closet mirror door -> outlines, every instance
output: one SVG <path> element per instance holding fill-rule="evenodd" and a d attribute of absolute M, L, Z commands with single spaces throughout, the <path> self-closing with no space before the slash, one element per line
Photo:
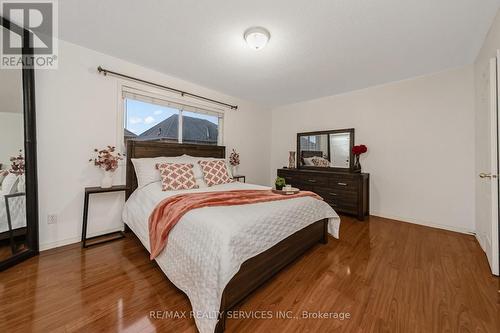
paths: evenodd
<path fill-rule="evenodd" d="M 34 97 L 33 70 L 24 68 L 9 68 L 1 67 L 0 72 L 0 212 L 0 271 L 38 253 L 38 244 L 36 178 L 36 170 L 34 114 Z M 4 32 L 8 29 L 7 33 L 21 40 L 27 36 L 24 30 L 2 19 L 2 36 L 5 36 Z"/>
<path fill-rule="evenodd" d="M 24 156 L 24 126 L 22 78 L 22 71 L 18 69 L 1 69 L 0 74 L 0 98 L 1 102 L 0 109 L 0 206 L 0 261 L 7 259 L 17 253 L 27 250 L 26 237 L 27 232 L 25 179 Z"/>

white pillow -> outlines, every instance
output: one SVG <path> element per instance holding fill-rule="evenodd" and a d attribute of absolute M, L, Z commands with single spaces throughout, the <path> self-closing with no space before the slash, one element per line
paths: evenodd
<path fill-rule="evenodd" d="M 17 189 L 16 188 L 18 181 L 19 177 L 15 174 L 9 173 L 4 179 L 2 183 L 2 188 L 0 194 L 2 195 L 6 195 L 10 194 L 15 193 Z"/>
<path fill-rule="evenodd" d="M 313 164 L 312 159 L 315 157 L 311 157 L 307 158 L 303 158 L 304 162 L 305 165 L 308 166 L 314 166 L 314 162 Z"/>
<path fill-rule="evenodd" d="M 158 163 L 187 163 L 183 161 L 187 160 L 182 156 L 177 156 L 175 157 L 165 157 L 145 158 L 131 159 L 137 177 L 138 189 L 152 183 L 161 181 L 160 171 L 155 168 Z"/>

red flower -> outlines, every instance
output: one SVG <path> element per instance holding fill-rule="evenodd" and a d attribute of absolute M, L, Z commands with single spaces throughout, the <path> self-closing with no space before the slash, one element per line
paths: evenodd
<path fill-rule="evenodd" d="M 360 155 L 367 152 L 367 147 L 364 145 L 355 145 L 357 146 L 353 146 L 352 151 L 354 155 Z"/>

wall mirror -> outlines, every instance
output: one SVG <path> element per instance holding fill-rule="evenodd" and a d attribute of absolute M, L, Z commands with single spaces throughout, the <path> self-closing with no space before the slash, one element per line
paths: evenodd
<path fill-rule="evenodd" d="M 0 271 L 38 253 L 38 212 L 36 162 L 36 144 L 34 80 L 34 69 L 24 67 L 17 69 L 0 68 L 0 216 Z M 24 45 L 29 45 L 30 33 L 22 28 L 1 17 L 1 35 L 9 34 L 16 35 Z M 23 48 L 23 58 L 32 56 L 28 50 Z"/>
<path fill-rule="evenodd" d="M 297 168 L 308 168 L 326 170 L 349 171 L 354 171 L 354 162 L 352 153 L 352 149 L 354 145 L 354 129 L 346 129 L 323 131 L 300 133 L 297 134 Z"/>

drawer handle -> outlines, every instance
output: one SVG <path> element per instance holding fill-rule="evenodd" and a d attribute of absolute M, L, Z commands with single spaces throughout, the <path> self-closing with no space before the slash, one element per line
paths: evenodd
<path fill-rule="evenodd" d="M 347 183 L 338 182 L 338 185 L 345 186 L 347 186 Z"/>
<path fill-rule="evenodd" d="M 312 179 L 307 180 L 312 183 L 316 183 L 316 180 Z"/>
<path fill-rule="evenodd" d="M 333 196 L 337 196 L 337 194 L 332 192 L 328 193 Z"/>

